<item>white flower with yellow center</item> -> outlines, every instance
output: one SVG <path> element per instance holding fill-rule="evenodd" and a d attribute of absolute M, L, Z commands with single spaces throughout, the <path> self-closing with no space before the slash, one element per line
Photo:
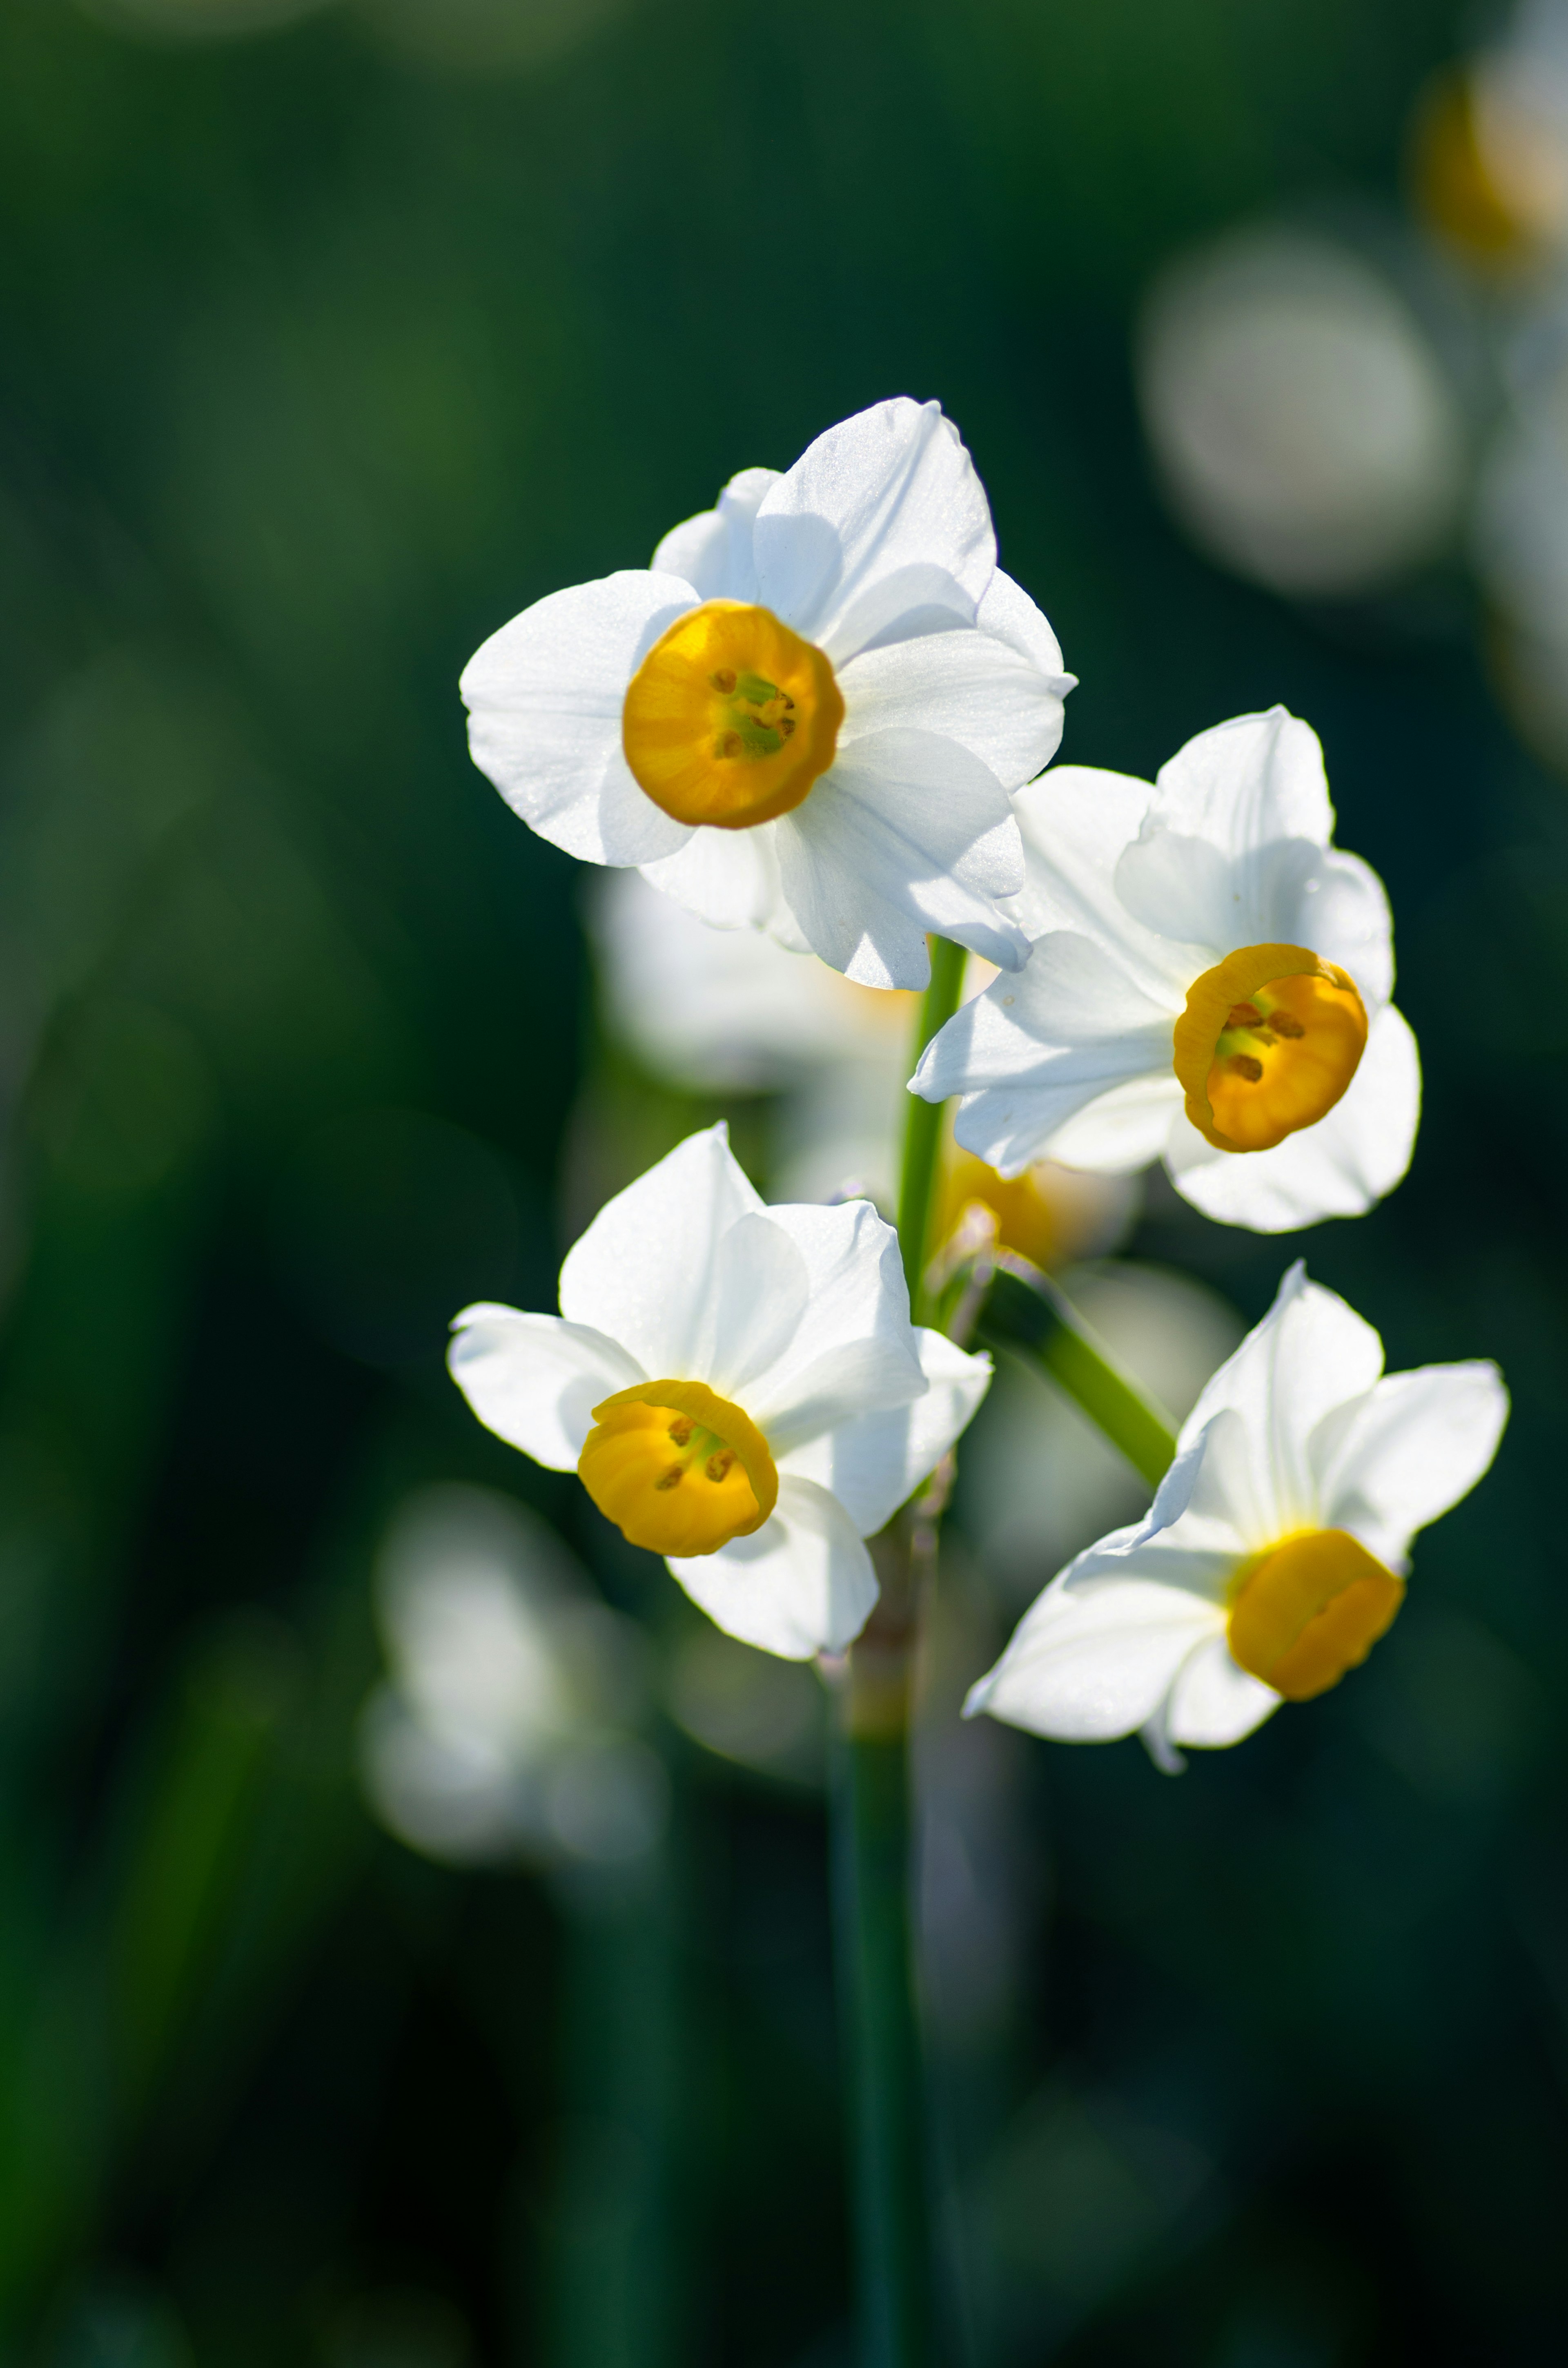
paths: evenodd
<path fill-rule="evenodd" d="M 1285 1277 L 1271 1312 L 1213 1375 L 1180 1433 L 1176 1456 L 1145 1520 L 1112 1533 L 1076 1557 L 1039 1597 L 995 1668 L 971 1690 L 966 1707 L 1062 1741 L 1108 1741 L 1140 1729 L 1157 1761 L 1174 1768 L 1176 1747 L 1217 1748 L 1240 1741 L 1285 1702 L 1313 1699 L 1361 1662 L 1401 1610 L 1413 1534 L 1451 1508 L 1489 1469 L 1507 1415 L 1506 1390 L 1490 1361 L 1431 1367 L 1384 1377 L 1379 1334 L 1333 1292 L 1310 1283 L 1300 1261 Z"/>
<path fill-rule="evenodd" d="M 1332 847 L 1334 818 L 1316 734 L 1280 708 L 1200 734 L 1163 768 L 1154 785 L 1086 768 L 1060 768 L 1016 799 L 1028 850 L 1028 884 L 1011 908 L 1034 942 L 1027 966 L 963 1008 L 926 1050 L 911 1088 L 934 1100 L 959 1094 L 958 1141 L 1007 1175 L 1041 1155 L 1086 1169 L 1123 1174 L 1164 1155 L 1177 1190 L 1212 1218 L 1269 1233 L 1362 1212 L 1398 1183 L 1409 1163 L 1419 1115 L 1420 1076 L 1414 1036 L 1392 1004 L 1392 923 L 1381 882 L 1364 862 Z"/>
<path fill-rule="evenodd" d="M 752 468 L 730 481 L 714 509 L 679 525 L 658 545 L 651 570 L 624 572 L 542 598 L 484 643 L 462 676 L 473 758 L 531 828 L 583 860 L 643 869 L 655 885 L 720 927 L 759 927 L 867 985 L 915 988 L 927 980 L 926 931 L 940 933 L 1014 969 L 1026 958 L 1027 940 L 997 905 L 1022 885 L 1023 852 L 1008 794 L 1045 766 L 1059 744 L 1068 677 L 1051 628 L 1025 593 L 998 569 L 988 501 L 966 450 L 937 404 L 895 398 L 825 432 L 786 473 Z"/>
<path fill-rule="evenodd" d="M 790 1658 L 844 1649 L 863 1626 L 879 1592 L 864 1539 L 880 1530 L 954 1442 L 985 1394 L 991 1364 L 913 1325 L 895 1235 L 869 1204 L 765 1206 L 731 1155 L 723 1125 L 694 1135 L 606 1206 L 569 1254 L 560 1275 L 561 1317 L 481 1304 L 457 1317 L 450 1369 L 481 1421 L 551 1469 L 576 1469 L 593 1500 L 633 1543 L 663 1554 L 679 1584 L 730 1634 Z"/>

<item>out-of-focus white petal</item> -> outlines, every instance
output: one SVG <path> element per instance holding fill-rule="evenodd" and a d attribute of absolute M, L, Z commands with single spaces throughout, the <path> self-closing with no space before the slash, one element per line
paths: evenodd
<path fill-rule="evenodd" d="M 869 1536 L 881 1530 L 933 1469 L 967 1426 L 989 1386 L 992 1370 L 989 1357 L 968 1355 L 940 1335 L 923 1328 L 915 1333 L 927 1387 L 923 1395 L 892 1410 L 854 1417 L 781 1458 L 779 1469 L 811 1479 L 832 1493 L 842 1503 L 861 1534 Z"/>
<path fill-rule="evenodd" d="M 1159 769 L 1150 824 L 1208 840 L 1238 855 L 1282 839 L 1301 838 L 1326 848 L 1333 834 L 1334 821 L 1320 744 L 1312 728 L 1278 706 L 1265 712 L 1235 718 L 1196 735 Z"/>
<path fill-rule="evenodd" d="M 550 1315 L 484 1304 L 469 1307 L 455 1319 L 455 1335 L 449 1351 L 449 1369 L 482 1424 L 550 1469 L 574 1469 L 591 1423 L 593 1406 L 648 1376 L 623 1347 L 597 1328 Z"/>
<path fill-rule="evenodd" d="M 1193 1648 L 1210 1635 L 1224 1635 L 1224 1611 L 1212 1601 L 1185 1588 L 1140 1577 L 1136 1558 L 1101 1561 L 1101 1549 L 1092 1549 L 1048 1588 L 1024 1618 L 997 1665 L 971 1689 L 965 1704 L 966 1716 L 982 1711 L 1037 1734 L 1063 1741 L 1106 1741 L 1132 1733 L 1151 1720 Z"/>
<path fill-rule="evenodd" d="M 1279 1707 L 1283 1697 L 1239 1667 L 1232 1656 L 1224 1634 L 1207 1639 L 1190 1654 L 1178 1671 L 1165 1706 L 1162 1723 L 1165 1738 L 1172 1744 L 1190 1748 L 1222 1748 L 1243 1740 Z"/>
<path fill-rule="evenodd" d="M 789 1240 L 799 1262 L 802 1281 L 801 1321 L 778 1341 L 771 1357 L 749 1376 L 743 1401 L 778 1456 L 858 1414 L 902 1405 L 926 1388 L 895 1232 L 864 1200 L 835 1206 L 784 1205 L 768 1211 L 767 1224 Z"/>
<path fill-rule="evenodd" d="M 1346 1529 L 1392 1570 L 1403 1572 L 1412 1536 L 1464 1497 L 1491 1466 L 1508 1417 L 1509 1400 L 1501 1374 L 1490 1360 L 1421 1368 L 1382 1378 L 1365 1396 L 1331 1413 L 1315 1430 L 1309 1448 L 1324 1526 Z"/>
<path fill-rule="evenodd" d="M 936 404 L 901 397 L 884 402 L 825 431 L 767 493 L 756 518 L 754 542 L 760 600 L 838 665 L 915 611 L 944 609 L 971 624 L 995 567 L 994 538 L 984 491 L 956 430 Z"/>
<path fill-rule="evenodd" d="M 1215 1220 L 1268 1234 L 1292 1230 L 1331 1216 L 1359 1215 L 1395 1187 L 1409 1167 L 1420 1114 L 1420 1067 L 1415 1038 L 1396 1007 L 1386 1005 L 1372 1022 L 1359 1068 L 1346 1092 L 1324 1118 L 1263 1152 L 1228 1155 L 1207 1143 L 1178 1109 L 1174 1118 L 1165 1155 L 1176 1190 Z"/>
<path fill-rule="evenodd" d="M 696 602 L 689 586 L 676 576 L 631 570 L 546 596 L 483 643 L 464 671 L 460 688 L 471 712 L 470 745 L 474 761 L 532 829 L 581 860 L 621 865 L 643 864 L 676 851 L 691 834 L 646 797 L 627 768 L 621 743 L 621 712 L 628 683 L 653 641 Z"/>
<path fill-rule="evenodd" d="M 759 598 L 753 550 L 753 527 L 758 506 L 780 475 L 777 471 L 757 467 L 738 472 L 722 492 L 715 508 L 687 519 L 665 535 L 653 553 L 653 570 L 685 579 L 703 601 L 724 598 L 755 605 Z"/>
<path fill-rule="evenodd" d="M 1016 793 L 1013 803 L 1025 846 L 1025 886 L 1007 908 L 1032 940 L 1059 930 L 1089 937 L 1113 956 L 1145 995 L 1179 1014 L 1193 979 L 1206 964 L 1202 950 L 1187 950 L 1130 915 L 1115 886 L 1119 860 L 1139 837 L 1153 792 L 1148 784 L 1099 769 L 1061 765 Z"/>
<path fill-rule="evenodd" d="M 777 1509 L 762 1528 L 707 1556 L 668 1561 L 676 1580 L 718 1626 L 740 1639 L 786 1658 L 805 1659 L 821 1651 L 842 1652 L 860 1631 L 877 1600 L 878 1586 L 869 1553 L 846 1511 L 828 1491 L 798 1475 L 782 1475 Z"/>
<path fill-rule="evenodd" d="M 699 826 L 691 831 L 685 845 L 667 858 L 641 867 L 643 879 L 710 925 L 724 929 L 769 928 L 778 910 L 780 894 L 775 824 L 764 824 L 744 831 Z"/>
<path fill-rule="evenodd" d="M 999 911 L 996 900 L 1015 893 L 1022 874 L 1022 850 L 1009 802 L 991 770 L 952 740 L 903 729 L 869 734 L 847 748 L 803 804 L 776 825 L 783 897 L 814 951 L 854 981 L 875 986 L 922 987 L 929 975 L 926 932 L 944 934 L 1006 969 L 1018 968 L 1028 951 L 1024 934 Z"/>
<path fill-rule="evenodd" d="M 1018 976 L 1004 975 L 955 1015 L 924 1053 L 911 1085 L 926 1100 L 964 1096 L 955 1127 L 958 1142 L 1008 1175 L 1054 1149 L 1058 1131 L 1104 1096 L 1142 1079 L 1171 1077 L 1171 1016 L 1093 939 L 1062 930 L 1040 940 Z"/>
<path fill-rule="evenodd" d="M 1205 1467 L 1224 1465 L 1223 1491 L 1246 1545 L 1258 1549 L 1298 1529 L 1325 1526 L 1309 1441 L 1326 1414 L 1371 1389 L 1382 1372 L 1383 1349 L 1376 1330 L 1333 1292 L 1308 1281 L 1303 1262 L 1298 1260 L 1282 1280 L 1270 1312 L 1210 1380 L 1181 1431 L 1181 1446 L 1209 1432 Z M 1214 1453 L 1222 1431 L 1223 1455 Z"/>
<path fill-rule="evenodd" d="M 574 1324 L 589 1325 L 623 1343 L 649 1378 L 706 1378 L 693 1363 L 711 1328 L 716 1267 L 723 1235 L 740 1218 L 764 1206 L 728 1148 L 727 1128 L 722 1123 L 692 1136 L 606 1205 L 569 1253 L 560 1274 L 562 1312 Z"/>
<path fill-rule="evenodd" d="M 843 668 L 838 678 L 847 711 L 837 746 L 846 753 L 865 733 L 915 727 L 956 741 L 983 761 L 1008 791 L 1029 780 L 1048 763 L 1061 741 L 1066 677 L 1046 673 L 1006 642 L 971 628 L 937 632 L 863 651 Z"/>

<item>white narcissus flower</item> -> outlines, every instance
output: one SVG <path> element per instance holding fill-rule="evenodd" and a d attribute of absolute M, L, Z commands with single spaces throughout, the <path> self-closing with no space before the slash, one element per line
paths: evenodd
<path fill-rule="evenodd" d="M 1007 968 L 1023 962 L 1028 945 L 997 905 L 1023 883 L 1023 852 L 1008 794 L 1045 766 L 1059 744 L 1068 677 L 1052 630 L 1027 595 L 999 570 L 987 498 L 966 450 L 937 404 L 896 398 L 829 429 L 785 472 L 751 468 L 732 480 L 714 508 L 672 529 L 646 571 L 628 571 L 540 599 L 484 643 L 462 676 L 473 758 L 530 827 L 581 860 L 643 870 L 655 885 L 718 926 L 761 928 L 869 986 L 920 987 L 928 976 L 926 932 L 942 933 Z"/>
<path fill-rule="evenodd" d="M 1508 1411 L 1502 1376 L 1490 1361 L 1435 1366 L 1384 1377 L 1379 1334 L 1334 1292 L 1310 1283 L 1300 1261 L 1285 1276 L 1271 1312 L 1213 1375 L 1180 1433 L 1176 1455 L 1144 1520 L 1112 1533 L 1076 1557 L 1038 1598 L 994 1668 L 972 1689 L 965 1707 L 1063 1741 L 1111 1741 L 1139 1729 L 1161 1766 L 1179 1767 L 1176 1747 L 1217 1748 L 1240 1741 L 1286 1700 L 1312 1700 L 1361 1662 L 1401 1609 L 1413 1534 L 1451 1508 L 1491 1466 Z"/>
<path fill-rule="evenodd" d="M 722 1124 L 691 1137 L 606 1206 L 569 1254 L 561 1271 L 561 1317 L 483 1304 L 458 1316 L 449 1366 L 474 1411 L 489 1429 L 551 1469 L 576 1469 L 594 1501 L 632 1543 L 664 1554 L 675 1577 L 722 1629 L 787 1658 L 844 1649 L 863 1626 L 879 1592 L 864 1539 L 881 1529 L 949 1448 L 984 1395 L 991 1364 L 913 1325 L 895 1234 L 869 1204 L 765 1206 L 732 1156 Z"/>
<path fill-rule="evenodd" d="M 1409 1163 L 1419 1115 L 1420 1075 L 1414 1036 L 1392 1005 L 1392 926 L 1384 889 L 1366 863 L 1332 847 L 1334 819 L 1317 736 L 1278 707 L 1200 734 L 1163 768 L 1154 785 L 1086 768 L 1060 768 L 1016 799 L 1028 848 L 1028 882 L 1012 908 L 1034 942 L 1027 966 L 962 1009 L 926 1050 L 911 1087 L 931 1100 L 961 1095 L 957 1140 L 1007 1175 L 1041 1155 L 1098 1172 L 1130 1172 L 1163 1154 L 1177 1190 L 1212 1218 L 1269 1233 L 1362 1212 L 1400 1181 Z"/>

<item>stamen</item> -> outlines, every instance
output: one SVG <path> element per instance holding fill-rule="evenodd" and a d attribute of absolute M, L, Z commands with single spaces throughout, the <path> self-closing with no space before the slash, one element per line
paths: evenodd
<path fill-rule="evenodd" d="M 695 1428 L 694 1420 L 682 1415 L 668 1426 L 668 1436 L 676 1445 L 685 1448 L 689 1442 Z"/>
<path fill-rule="evenodd" d="M 665 1492 L 674 1488 L 680 1483 L 683 1475 L 683 1466 L 676 1464 L 669 1469 L 653 1484 L 659 1492 Z"/>
<path fill-rule="evenodd" d="M 706 1477 L 716 1484 L 722 1481 L 731 1470 L 734 1460 L 733 1453 L 726 1450 L 709 1458 L 705 1466 Z"/>
<path fill-rule="evenodd" d="M 1253 1083 L 1260 1082 L 1264 1074 L 1262 1062 L 1250 1055 L 1238 1053 L 1231 1056 L 1227 1064 L 1229 1070 Z"/>
<path fill-rule="evenodd" d="M 711 688 L 722 696 L 730 696 L 736 689 L 737 677 L 735 670 L 728 667 L 722 667 L 710 674 L 709 679 Z"/>
<path fill-rule="evenodd" d="M 1277 1036 L 1290 1041 L 1301 1040 L 1307 1032 L 1302 1023 L 1290 1013 L 1282 1009 L 1270 1013 L 1267 1024 L 1269 1028 Z"/>

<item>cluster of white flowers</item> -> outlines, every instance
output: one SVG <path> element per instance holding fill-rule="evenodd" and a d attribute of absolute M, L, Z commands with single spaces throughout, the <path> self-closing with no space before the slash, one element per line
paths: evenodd
<path fill-rule="evenodd" d="M 1282 710 L 1235 719 L 1193 739 L 1148 783 L 1075 766 L 1051 770 L 1072 680 L 1046 618 L 998 566 L 988 503 L 967 451 L 937 406 L 895 399 L 829 430 L 785 473 L 750 469 L 660 544 L 652 565 L 542 598 L 486 642 L 463 676 L 475 759 L 534 830 L 585 860 L 631 870 L 719 929 L 756 929 L 866 988 L 911 989 L 928 978 L 927 930 L 955 939 L 998 973 L 926 1047 L 910 1088 L 932 1102 L 958 1096 L 957 1142 L 1008 1178 L 1048 1157 L 1071 1169 L 1122 1177 L 1163 1156 L 1177 1190 L 1211 1218 L 1268 1233 L 1363 1212 L 1399 1183 L 1414 1148 L 1421 1086 L 1414 1037 L 1394 1007 L 1391 916 L 1376 875 L 1333 845 L 1334 815 L 1316 736 Z M 732 1634 L 791 1658 L 847 1646 L 877 1598 L 867 1540 L 948 1452 L 985 1394 L 990 1362 L 914 1324 L 896 1236 L 870 1204 L 763 1206 L 717 1129 L 693 1136 L 604 1209 L 564 1262 L 559 1316 L 481 1305 L 458 1317 L 451 1370 L 483 1423 L 545 1465 L 577 1470 L 594 1502 Z M 1494 1452 L 1506 1402 L 1494 1368 L 1464 1364 L 1381 1380 L 1377 1334 L 1295 1268 L 1269 1316 L 1208 1384 L 1147 1520 L 1099 1542 L 1049 1586 L 970 1706 L 1073 1740 L 1142 1731 L 1164 1765 L 1180 1746 L 1234 1742 L 1283 1701 L 1318 1693 L 1362 1658 L 1400 1607 L 1409 1537 L 1477 1480 Z M 670 1034 L 658 967 L 637 986 L 648 1038 Z"/>

